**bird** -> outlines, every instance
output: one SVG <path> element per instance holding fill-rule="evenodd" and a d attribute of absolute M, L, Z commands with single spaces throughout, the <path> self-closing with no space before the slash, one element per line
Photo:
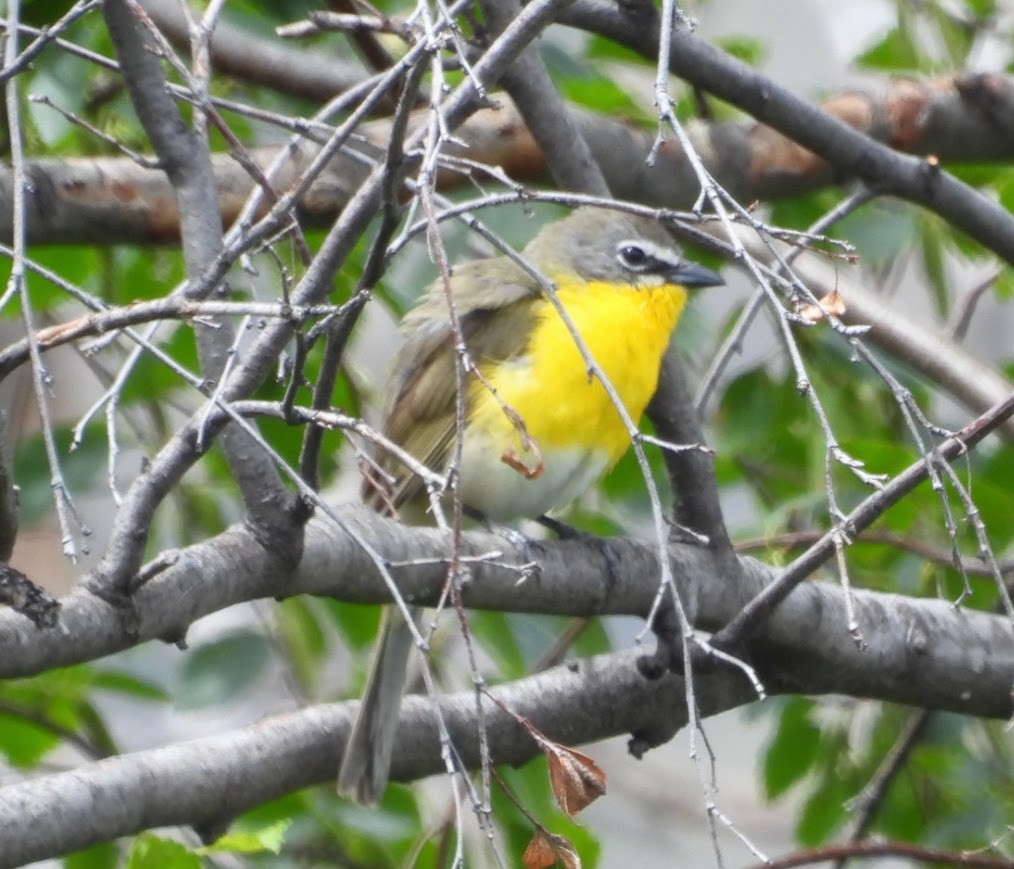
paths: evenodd
<path fill-rule="evenodd" d="M 668 231 L 655 219 L 614 209 L 584 206 L 542 228 L 521 252 L 522 259 L 555 287 L 555 295 L 568 317 L 563 318 L 538 279 L 514 260 L 503 255 L 461 263 L 451 270 L 450 289 L 458 324 L 454 325 L 443 280 L 438 279 L 402 320 L 403 343 L 391 363 L 381 432 L 425 466 L 444 474 L 457 455 L 457 496 L 468 513 L 498 523 L 542 516 L 575 500 L 612 468 L 630 445 L 629 429 L 601 380 L 592 375 L 570 325 L 635 422 L 640 419 L 657 386 L 661 362 L 686 303 L 688 290 L 724 284 L 720 274 L 683 257 Z M 337 783 L 339 793 L 366 805 L 376 805 L 386 787 L 413 637 L 400 609 L 386 606 L 361 706 L 345 747 Z M 363 500 L 380 512 L 391 516 L 407 510 L 422 516 L 428 499 L 424 481 L 394 455 L 376 449 L 363 481 Z M 459 336 L 474 371 L 465 369 L 462 442 L 457 449 Z"/>

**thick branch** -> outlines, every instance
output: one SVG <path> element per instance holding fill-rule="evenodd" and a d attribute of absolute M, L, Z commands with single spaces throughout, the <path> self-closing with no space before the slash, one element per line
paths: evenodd
<path fill-rule="evenodd" d="M 355 703 L 315 707 L 216 736 L 114 758 L 81 769 L 0 788 L 0 866 L 7 867 L 64 853 L 98 842 L 160 826 L 187 825 L 219 833 L 235 815 L 286 793 L 333 779 L 354 717 Z M 496 697 L 552 738 L 574 745 L 641 729 L 678 728 L 686 722 L 683 682 L 673 675 L 652 683 L 638 675 L 631 652 L 586 659 L 576 666 L 565 665 L 494 690 Z M 409 781 L 443 771 L 433 703 L 426 697 L 406 697 L 401 706 L 402 736 L 397 740 L 392 763 L 392 779 Z M 539 753 L 531 737 L 506 713 L 486 699 L 484 709 L 489 750 L 497 763 L 519 764 Z M 442 697 L 438 705 L 464 764 L 475 769 L 479 760 L 474 692 Z M 727 674 L 696 678 L 695 691 L 703 715 L 710 715 L 750 700 L 744 684 Z"/>
<path fill-rule="evenodd" d="M 715 477 L 713 456 L 702 449 L 691 449 L 681 451 L 665 450 L 664 458 L 674 493 L 676 521 L 708 537 L 715 550 L 730 552 L 731 546 L 723 516 Z M 704 445 L 704 438 L 679 357 L 671 346 L 663 360 L 658 387 L 647 411 L 659 437 L 675 445 Z"/>
<path fill-rule="evenodd" d="M 302 99 L 323 102 L 364 81 L 367 75 L 360 65 L 337 56 L 333 53 L 286 45 L 276 40 L 256 36 L 226 22 L 219 22 L 210 40 L 211 61 L 216 71 Z M 176 0 L 139 0 L 139 4 L 178 49 L 189 52 L 190 38 L 187 22 Z"/>
<path fill-rule="evenodd" d="M 556 185 L 562 189 L 602 196 L 609 196 L 608 185 L 574 118 L 568 111 L 548 72 L 536 47 L 531 45 L 521 53 L 503 78 L 503 85 L 515 102 L 544 157 Z M 487 24 L 496 33 L 502 32 L 520 12 L 519 0 L 486 0 L 482 4 Z"/>
<path fill-rule="evenodd" d="M 0 613 L 0 678 L 29 675 L 60 665 L 92 660 L 152 638 L 179 639 L 194 620 L 238 602 L 299 594 L 323 595 L 352 602 L 377 603 L 390 601 L 386 584 L 352 532 L 395 566 L 392 573 L 406 599 L 424 605 L 439 601 L 446 577 L 447 542 L 435 530 L 404 527 L 360 507 L 341 512 L 347 532 L 322 519 L 308 525 L 305 555 L 297 571 L 286 575 L 268 566 L 246 530 L 236 527 L 209 541 L 165 557 L 166 567 L 133 594 L 138 619 L 136 638 L 124 631 L 114 608 L 81 591 L 64 598 L 61 619 L 64 632 L 40 632 L 13 613 Z M 806 693 L 837 692 L 993 717 L 1006 717 L 1012 712 L 1010 685 L 1014 675 L 1014 628 L 1002 617 L 954 608 L 948 602 L 855 591 L 855 609 L 869 648 L 860 651 L 847 631 L 844 597 L 838 586 L 811 582 L 795 589 L 755 634 L 750 647 L 763 680 L 787 678 Z M 611 541 L 615 560 L 610 569 L 599 546 L 580 541 L 545 542 L 541 582 L 518 585 L 518 572 L 503 562 L 522 564 L 527 553 L 497 536 L 473 531 L 464 537 L 462 557 L 504 553 L 493 563 L 471 564 L 474 580 L 462 591 L 465 604 L 473 608 L 569 615 L 648 614 L 657 591 L 656 547 L 618 539 Z M 777 576 L 776 569 L 744 557 L 734 583 L 723 573 L 715 555 L 701 547 L 672 544 L 673 569 L 686 609 L 697 628 L 714 631 L 727 623 Z"/>
<path fill-rule="evenodd" d="M 217 832 L 238 812 L 293 790 L 332 779 L 355 711 L 349 702 L 281 716 L 230 733 L 117 758 L 0 790 L 0 865 L 16 865 L 154 826 L 185 824 Z M 768 692 L 837 693 L 880 697 L 889 686 L 892 698 L 1002 718 L 1011 714 L 1010 682 L 1014 672 L 1014 633 L 1006 619 L 956 610 L 946 603 L 859 592 L 855 603 L 870 647 L 860 652 L 847 632 L 841 591 L 832 585 L 812 584 L 797 588 L 765 625 L 751 649 Z M 137 595 L 146 633 L 173 618 L 180 624 L 197 613 L 201 596 L 215 596 L 214 606 L 243 598 L 252 579 L 258 593 L 329 593 L 352 600 L 382 600 L 387 592 L 362 552 L 347 534 L 312 525 L 303 566 L 290 580 L 258 570 L 248 533 L 234 529 L 209 544 L 190 548 Z M 496 695 L 552 738 L 574 745 L 624 733 L 673 733 L 687 721 L 681 678 L 669 674 L 655 683 L 639 676 L 632 650 L 581 661 L 498 687 Z M 614 588 L 605 566 L 581 543 L 547 544 L 543 580 L 518 587 L 513 571 L 475 563 L 475 581 L 465 592 L 470 605 L 576 613 L 646 611 L 654 595 L 657 571 L 651 563 L 654 550 L 616 541 L 622 580 Z M 744 559 L 739 595 L 731 594 L 722 577 L 708 574 L 713 558 L 701 548 L 673 547 L 678 571 L 703 627 L 719 623 L 772 576 L 771 568 Z M 432 700 L 413 696 L 403 703 L 392 777 L 411 781 L 443 770 Z M 437 554 L 446 548 L 434 530 L 404 528 L 364 510 L 347 515 L 350 525 L 393 560 Z M 439 698 L 439 706 L 465 766 L 478 765 L 475 695 L 470 692 Z M 496 763 L 519 763 L 537 754 L 533 744 L 510 717 L 487 702 L 486 737 Z M 754 694 L 738 673 L 715 671 L 695 677 L 695 694 L 704 716 L 751 701 Z M 80 609 L 93 599 L 75 594 L 65 607 L 67 632 L 58 647 L 81 649 L 84 630 L 101 644 L 116 627 L 115 619 L 94 609 L 88 626 Z M 406 591 L 417 602 L 433 602 L 440 594 L 446 567 L 437 563 L 395 569 Z M 3 640 L 22 641 L 21 653 L 33 659 L 41 633 L 17 634 L 17 625 L 5 619 Z M 487 533 L 469 536 L 465 551 L 475 553 L 503 542 Z M 4 649 L 1 661 L 16 662 Z"/>
<path fill-rule="evenodd" d="M 912 154 L 934 154 L 944 161 L 1005 161 L 1014 158 L 1014 137 L 1001 135 L 992 122 L 994 106 L 1014 108 L 1014 78 L 986 74 L 962 75 L 926 81 L 890 81 L 878 95 L 850 92 L 832 97 L 820 106 L 823 112 L 873 139 Z M 163 174 L 142 168 L 128 158 L 77 158 L 27 161 L 31 181 L 29 243 L 167 244 L 178 238 L 178 219 L 171 191 Z M 771 200 L 801 195 L 842 181 L 840 171 L 769 127 L 750 121 L 691 125 L 687 131 L 713 176 L 740 202 Z M 691 206 L 699 192 L 699 185 L 675 142 L 666 142 L 652 168 L 644 164 L 655 134 L 626 123 L 572 108 L 573 118 L 616 197 L 675 208 Z M 454 132 L 463 145 L 446 150 L 504 170 L 519 182 L 538 179 L 547 171 L 544 158 L 516 108 L 506 97 L 498 96 L 499 109 L 482 109 Z M 300 202 L 302 224 L 324 226 L 343 208 L 366 173 L 361 161 L 339 156 Z M 222 220 L 227 226 L 234 220 L 254 182 L 228 155 L 215 155 L 213 161 Z M 8 167 L 0 166 L 0 240 L 10 240 L 12 181 Z M 318 149 L 308 142 L 276 181 L 277 190 L 289 190 Z M 390 121 L 364 124 L 360 129 L 379 157 L 390 135 Z M 444 189 L 470 182 L 459 172 L 447 172 L 439 180 Z M 262 168 L 270 165 L 275 149 L 254 149 L 251 154 Z M 425 123 L 425 111 L 415 114 L 414 126 Z"/>
<path fill-rule="evenodd" d="M 214 190 L 214 177 L 206 137 L 187 129 L 167 86 L 165 75 L 134 10 L 123 0 L 106 0 L 103 9 L 110 36 L 116 48 L 124 80 L 136 112 L 159 158 L 160 167 L 171 183 L 181 218 L 181 239 L 188 278 L 195 283 L 223 249 L 222 223 Z M 225 429 L 221 436 L 223 448 L 251 521 L 265 550 L 282 563 L 295 563 L 300 548 L 299 529 L 292 520 L 292 504 L 271 459 L 257 448 L 249 434 L 233 426 Z M 211 324 L 196 324 L 195 335 L 204 377 L 214 381 L 223 376 L 236 336 L 227 320 Z M 141 516 L 128 535 L 114 535 L 106 558 L 116 563 L 111 575 L 119 577 L 130 576 L 139 565 L 148 528 Z"/>
<path fill-rule="evenodd" d="M 1014 264 L 1014 218 L 1005 208 L 940 169 L 939 160 L 919 160 L 893 151 L 794 95 L 786 89 L 692 33 L 674 29 L 670 42 L 670 71 L 684 80 L 737 106 L 826 160 L 838 179 L 860 178 L 874 189 L 918 204 L 936 213 L 1005 260 Z M 659 19 L 654 6 L 598 3 L 593 0 L 577 0 L 560 19 L 614 40 L 652 59 L 658 55 Z M 1009 128 L 999 114 L 991 118 L 996 134 L 1009 137 Z"/>

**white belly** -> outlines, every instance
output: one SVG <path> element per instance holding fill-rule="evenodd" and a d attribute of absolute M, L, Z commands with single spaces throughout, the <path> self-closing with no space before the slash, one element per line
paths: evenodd
<path fill-rule="evenodd" d="M 463 503 L 479 511 L 491 520 L 501 522 L 521 518 L 536 518 L 553 509 L 567 505 L 588 490 L 608 469 L 608 459 L 605 452 L 557 448 L 542 456 L 542 473 L 531 479 L 501 460 L 505 444 L 481 435 L 471 435 L 465 438 L 461 456 L 459 489 Z M 535 463 L 533 456 L 523 456 L 524 463 L 531 468 Z"/>

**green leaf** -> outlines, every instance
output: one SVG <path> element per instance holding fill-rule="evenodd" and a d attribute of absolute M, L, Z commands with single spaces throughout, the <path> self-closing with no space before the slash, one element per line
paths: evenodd
<path fill-rule="evenodd" d="M 36 435 L 18 444 L 14 465 L 18 470 L 20 521 L 25 525 L 40 521 L 53 510 L 52 474 L 41 435 Z M 59 465 L 71 493 L 86 491 L 92 487 L 106 466 L 107 448 L 104 423 L 97 423 L 76 450 L 70 450 L 71 432 L 65 428 L 54 431 Z"/>
<path fill-rule="evenodd" d="M 877 830 L 897 840 L 918 840 L 925 827 L 925 818 L 921 809 L 920 796 L 913 787 L 914 781 L 911 775 L 901 774 L 893 779 L 881 803 L 875 819 Z"/>
<path fill-rule="evenodd" d="M 22 22 L 37 27 L 42 27 L 55 21 L 68 11 L 72 4 L 72 0 L 28 0 L 23 4 L 21 18 Z"/>
<path fill-rule="evenodd" d="M 381 607 L 373 605 L 350 604 L 327 599 L 321 601 L 345 642 L 354 649 L 359 650 L 369 647 L 375 642 L 380 623 Z"/>
<path fill-rule="evenodd" d="M 140 359 L 124 386 L 121 399 L 124 404 L 141 404 L 150 403 L 185 385 L 185 381 L 163 363 L 149 354 L 145 354 Z M 160 344 L 160 349 L 170 356 L 185 370 L 195 373 L 199 370 L 193 333 L 187 324 L 173 330 L 171 336 L 166 337 Z M 152 412 L 159 412 L 159 407 L 152 407 Z"/>
<path fill-rule="evenodd" d="M 920 221 L 922 229 L 921 236 L 921 245 L 923 266 L 931 292 L 931 296 L 935 304 L 936 314 L 941 317 L 946 317 L 950 303 L 949 285 L 946 269 L 946 239 L 948 234 L 939 220 L 924 219 Z"/>
<path fill-rule="evenodd" d="M 184 278 L 183 258 L 178 249 L 169 248 L 133 247 L 122 246 L 111 249 L 107 270 L 103 277 L 102 295 L 110 304 L 125 305 L 143 299 L 154 299 L 162 296 L 167 289 Z M 189 328 L 182 330 L 189 332 Z"/>
<path fill-rule="evenodd" d="M 971 13 L 976 17 L 980 19 L 990 19 L 996 12 L 996 0 L 965 0 L 965 3 Z"/>
<path fill-rule="evenodd" d="M 593 618 L 573 643 L 573 653 L 583 658 L 607 652 L 612 649 L 612 644 L 604 626 L 601 618 Z"/>
<path fill-rule="evenodd" d="M 856 58 L 856 64 L 860 67 L 889 71 L 910 70 L 918 70 L 922 64 L 918 48 L 911 38 L 907 28 L 895 27 L 881 41 Z"/>
<path fill-rule="evenodd" d="M 108 869 L 118 864 L 118 848 L 113 842 L 104 842 L 73 853 L 64 857 L 63 862 L 64 869 Z"/>
<path fill-rule="evenodd" d="M 312 0 L 250 0 L 238 0 L 240 1 L 228 4 L 228 12 L 242 22 L 240 26 L 249 29 L 258 29 L 266 35 L 272 33 L 275 23 L 286 23 L 306 17 L 312 12 L 317 10 L 321 7 Z"/>
<path fill-rule="evenodd" d="M 756 66 L 767 56 L 766 46 L 758 39 L 743 35 L 716 38 L 715 43 L 727 53 L 741 60 L 748 65 Z"/>
<path fill-rule="evenodd" d="M 597 35 L 592 35 L 587 44 L 587 57 L 591 59 L 610 59 L 648 68 L 654 68 L 647 59 L 633 50 L 623 46 L 614 40 Z"/>
<path fill-rule="evenodd" d="M 475 637 L 495 662 L 501 676 L 512 679 L 525 672 L 527 667 L 526 656 L 519 641 L 519 636 L 526 636 L 524 617 L 510 614 L 491 612 L 476 612 L 470 615 L 470 627 Z"/>
<path fill-rule="evenodd" d="M 918 225 L 915 211 L 908 206 L 893 203 L 872 205 L 842 220 L 837 227 L 836 235 L 853 243 L 863 261 L 875 265 L 882 264 L 894 259 L 918 239 Z"/>
<path fill-rule="evenodd" d="M 628 449 L 621 458 L 599 483 L 598 489 L 611 500 L 617 502 L 622 513 L 619 520 L 627 520 L 629 513 L 648 510 L 646 481 L 633 449 Z M 665 470 L 664 453 L 662 449 L 651 445 L 645 445 L 644 449 L 652 477 L 658 487 L 664 504 L 668 493 L 669 480 Z M 579 509 L 576 514 L 581 517 L 580 528 L 599 534 L 622 534 L 624 529 L 615 523 L 603 528 L 596 528 L 587 521 Z M 654 428 L 646 417 L 640 421 L 640 430 L 647 434 L 654 434 Z M 681 344 L 680 335 L 692 330 L 688 329 L 676 335 L 677 347 Z"/>
<path fill-rule="evenodd" d="M 228 704 L 244 693 L 263 674 L 270 657 L 270 644 L 263 635 L 248 630 L 239 630 L 222 639 L 197 648 L 187 656 L 182 671 L 178 690 L 175 694 L 175 701 L 178 708 L 191 709 Z"/>
<path fill-rule="evenodd" d="M 255 807 L 241 816 L 237 823 L 242 826 L 257 829 L 271 826 L 280 821 L 287 821 L 294 818 L 305 819 L 315 814 L 313 799 L 320 795 L 320 791 L 313 791 L 307 790 L 284 795 L 276 799 Z"/>
<path fill-rule="evenodd" d="M 0 751 L 12 766 L 20 768 L 30 768 L 35 766 L 43 756 L 57 746 L 61 740 L 53 732 L 33 723 L 27 718 L 16 714 L 0 711 Z"/>
<path fill-rule="evenodd" d="M 347 802 L 342 803 L 338 810 L 339 817 L 343 826 L 364 834 L 365 838 L 387 842 L 410 838 L 417 833 L 418 807 L 411 791 L 406 787 L 394 785 L 387 788 L 384 794 L 381 805 L 383 811 L 378 812 L 373 809 Z"/>
<path fill-rule="evenodd" d="M 66 282 L 77 286 L 89 292 L 98 293 L 100 288 L 96 275 L 100 268 L 101 256 L 92 249 L 75 246 L 33 247 L 32 260 L 39 265 L 58 275 Z M 33 308 L 36 312 L 50 310 L 58 304 L 67 302 L 69 298 L 65 290 L 51 283 L 33 270 L 29 269 L 26 274 L 26 283 Z"/>
<path fill-rule="evenodd" d="M 560 91 L 568 101 L 588 108 L 601 114 L 607 114 L 617 118 L 627 118 L 644 122 L 648 120 L 646 114 L 627 92 L 618 86 L 613 80 L 589 73 L 578 78 L 566 78 L 561 83 Z"/>
<path fill-rule="evenodd" d="M 777 798 L 806 775 L 813 766 L 818 754 L 820 745 L 820 730 L 809 717 L 814 707 L 813 702 L 804 698 L 794 698 L 785 703 L 774 739 L 764 756 L 763 777 L 767 798 Z"/>
<path fill-rule="evenodd" d="M 291 819 L 283 819 L 257 830 L 248 830 L 231 832 L 221 837 L 211 845 L 200 849 L 200 853 L 234 853 L 245 854 L 267 853 L 278 854 L 283 844 L 286 832 L 291 824 Z"/>
<path fill-rule="evenodd" d="M 140 700 L 157 701 L 167 701 L 169 696 L 164 689 L 152 682 L 143 680 L 132 674 L 120 671 L 106 670 L 95 670 L 91 683 L 94 687 L 121 694 Z"/>
<path fill-rule="evenodd" d="M 148 834 L 144 834 L 136 838 L 127 861 L 127 869 L 201 869 L 202 861 L 198 856 L 180 843 Z"/>
<path fill-rule="evenodd" d="M 1003 300 L 1008 300 L 1014 297 L 1014 270 L 1008 269 L 1002 269 L 994 285 L 998 299 Z"/>
<path fill-rule="evenodd" d="M 961 68 L 965 67 L 969 52 L 978 36 L 977 30 L 971 25 L 963 11 L 959 15 L 955 15 L 938 5 L 931 13 L 935 23 L 938 35 L 938 41 L 943 43 L 946 51 L 946 58 L 941 59 L 949 69 Z"/>
<path fill-rule="evenodd" d="M 77 712 L 80 722 L 79 727 L 83 735 L 90 743 L 107 756 L 111 756 L 117 753 L 117 747 L 103 719 L 94 705 L 90 702 L 83 700 L 77 704 Z"/>
<path fill-rule="evenodd" d="M 717 451 L 716 470 L 720 471 L 722 484 L 738 483 L 750 485 L 763 505 L 784 510 L 815 512 L 823 502 L 823 454 L 821 450 L 819 429 L 808 409 L 805 398 L 798 393 L 791 373 L 775 381 L 765 370 L 754 370 L 736 379 L 723 397 L 716 421 L 717 430 L 711 444 Z M 797 512 L 797 520 L 804 516 Z"/>
<path fill-rule="evenodd" d="M 840 778 L 829 772 L 814 790 L 800 814 L 796 830 L 796 836 L 800 844 L 811 847 L 826 841 L 833 832 L 839 828 L 846 818 L 845 804 L 853 795 Z"/>
<path fill-rule="evenodd" d="M 804 229 L 812 224 L 837 204 L 839 197 L 838 191 L 822 190 L 803 196 L 793 197 L 775 201 L 770 203 L 772 224 L 793 228 Z"/>
<path fill-rule="evenodd" d="M 318 677 L 321 663 L 329 648 L 321 620 L 326 617 L 317 605 L 318 601 L 312 598 L 301 596 L 284 600 L 276 609 L 278 633 L 287 651 L 287 658 L 304 689 L 312 694 Z"/>

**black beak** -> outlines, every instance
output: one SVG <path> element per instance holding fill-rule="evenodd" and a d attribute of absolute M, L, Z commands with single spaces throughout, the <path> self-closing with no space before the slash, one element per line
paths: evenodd
<path fill-rule="evenodd" d="M 724 281 L 720 275 L 712 270 L 691 261 L 684 261 L 669 274 L 673 282 L 688 288 L 699 288 L 724 285 Z"/>

